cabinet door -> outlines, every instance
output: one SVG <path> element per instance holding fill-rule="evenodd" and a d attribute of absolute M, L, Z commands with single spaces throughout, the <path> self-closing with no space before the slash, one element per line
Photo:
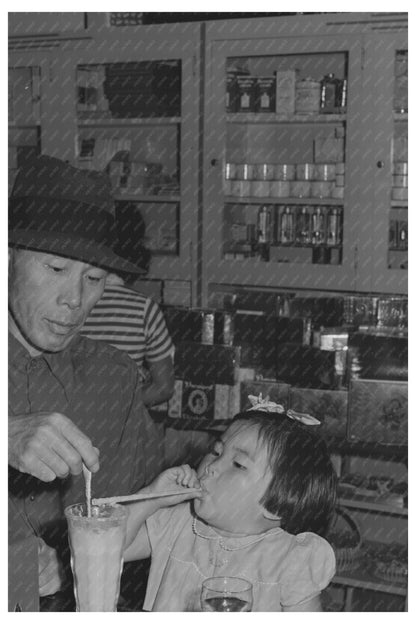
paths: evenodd
<path fill-rule="evenodd" d="M 386 34 L 368 37 L 366 41 L 363 86 L 363 126 L 362 145 L 363 159 L 362 192 L 368 194 L 368 189 L 372 189 L 371 204 L 373 208 L 363 223 L 361 230 L 360 284 L 370 291 L 403 294 L 407 293 L 408 265 L 408 109 L 407 32 L 402 34 Z"/>
<path fill-rule="evenodd" d="M 55 145 L 50 143 L 51 151 L 61 150 L 60 157 L 70 159 L 76 166 L 109 171 L 116 200 L 116 210 L 129 225 L 123 235 L 133 262 L 135 245 L 141 240 L 152 254 L 148 277 L 184 281 L 184 291 L 195 282 L 193 274 L 196 264 L 192 257 L 196 229 L 197 197 L 198 100 L 199 90 L 198 27 L 186 25 L 173 30 L 169 27 L 139 27 L 111 33 L 92 42 L 63 50 L 54 68 L 55 95 L 59 98 L 61 115 L 66 117 L 65 130 L 59 134 L 60 124 L 56 119 Z"/>
<path fill-rule="evenodd" d="M 209 44 L 206 71 L 204 223 L 204 275 L 205 293 L 213 283 L 344 290 L 354 290 L 356 286 L 356 246 L 360 200 L 355 180 L 358 174 L 356 146 L 360 137 L 361 75 L 361 38 L 353 36 L 331 37 L 307 37 L 222 40 L 212 38 Z M 326 75 L 324 95 L 321 82 Z"/>

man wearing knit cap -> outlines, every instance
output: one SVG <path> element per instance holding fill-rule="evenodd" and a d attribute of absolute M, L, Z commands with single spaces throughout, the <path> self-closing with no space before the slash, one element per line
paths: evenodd
<path fill-rule="evenodd" d="M 55 158 L 40 156 L 18 172 L 9 203 L 9 521 L 10 543 L 15 544 L 31 535 L 38 540 L 39 568 L 39 591 L 41 596 L 52 594 L 60 588 L 61 561 L 67 562 L 68 552 L 63 511 L 66 506 L 84 500 L 82 464 L 93 472 L 92 489 L 94 498 L 135 492 L 152 478 L 152 446 L 155 434 L 152 421 L 143 407 L 137 368 L 127 355 L 104 343 L 92 341 L 78 334 L 87 316 L 102 294 L 108 272 L 136 273 L 141 270 L 115 253 L 114 213 L 109 180 L 104 173 L 80 170 Z M 25 553 L 23 549 L 14 564 L 25 566 Z"/>

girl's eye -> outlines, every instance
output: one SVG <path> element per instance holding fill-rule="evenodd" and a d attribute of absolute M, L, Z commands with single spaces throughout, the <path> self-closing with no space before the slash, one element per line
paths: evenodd
<path fill-rule="evenodd" d="M 246 470 L 246 466 L 243 465 L 236 461 L 233 461 L 233 464 L 237 469 L 242 470 Z"/>

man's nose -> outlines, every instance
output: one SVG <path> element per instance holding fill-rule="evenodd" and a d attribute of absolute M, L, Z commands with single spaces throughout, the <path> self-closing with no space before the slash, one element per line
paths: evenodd
<path fill-rule="evenodd" d="M 60 292 L 58 299 L 58 303 L 66 305 L 72 309 L 75 309 L 81 306 L 82 299 L 83 293 L 83 286 L 82 279 L 78 278 L 73 278 L 67 280 Z"/>

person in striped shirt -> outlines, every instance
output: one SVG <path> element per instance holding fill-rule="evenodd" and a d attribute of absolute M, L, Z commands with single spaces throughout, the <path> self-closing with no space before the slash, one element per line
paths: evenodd
<path fill-rule="evenodd" d="M 104 341 L 126 352 L 137 364 L 143 384 L 142 391 L 144 404 L 149 407 L 166 402 L 172 396 L 174 388 L 174 373 L 173 362 L 174 348 L 161 310 L 156 302 L 133 289 L 132 285 L 137 275 L 111 273 L 107 278 L 104 293 L 91 312 L 84 325 L 82 333 L 89 338 Z M 116 204 L 115 221 L 117 232 L 116 250 L 120 256 L 142 269 L 144 275 L 148 271 L 151 259 L 151 253 L 143 243 L 145 239 L 145 225 L 142 215 L 134 203 L 124 202 L 120 205 Z"/>
<path fill-rule="evenodd" d="M 128 287 L 122 278 L 113 274 L 108 277 L 103 295 L 91 312 L 83 327 L 82 334 L 92 339 L 105 341 L 118 348 L 125 351 L 137 364 L 143 384 L 142 393 L 144 402 L 148 407 L 165 402 L 172 396 L 174 385 L 173 355 L 174 349 L 161 309 L 155 301 Z"/>

